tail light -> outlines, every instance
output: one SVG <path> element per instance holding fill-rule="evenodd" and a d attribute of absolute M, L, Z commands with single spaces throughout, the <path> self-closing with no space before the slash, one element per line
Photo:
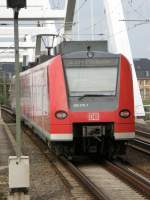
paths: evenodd
<path fill-rule="evenodd" d="M 64 119 L 69 115 L 64 111 L 58 111 L 55 113 L 55 117 L 58 119 Z"/>
<path fill-rule="evenodd" d="M 124 110 L 121 110 L 119 114 L 121 116 L 119 117 L 126 118 L 130 117 L 130 111 L 126 109 L 122 109 Z"/>

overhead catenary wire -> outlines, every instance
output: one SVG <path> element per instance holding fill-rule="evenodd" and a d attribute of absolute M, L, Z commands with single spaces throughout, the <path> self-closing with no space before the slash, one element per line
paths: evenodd
<path fill-rule="evenodd" d="M 136 19 L 120 19 L 122 20 L 118 20 L 121 21 L 134 22 L 142 22 L 149 23 L 150 21 L 150 19 L 138 19 L 140 20 Z"/>
<path fill-rule="evenodd" d="M 107 39 L 109 39 L 124 32 L 127 31 L 133 30 L 133 29 L 138 27 L 139 26 L 147 24 L 145 23 L 147 22 L 143 22 L 141 23 L 135 24 L 130 27 L 126 28 L 128 29 L 118 31 L 118 32 L 111 34 L 113 35 L 109 35 L 107 36 L 106 34 Z"/>
<path fill-rule="evenodd" d="M 133 13 L 133 9 L 132 11 L 133 7 L 132 9 L 133 5 L 133 2 L 130 6 L 130 2 L 127 2 L 127 3 L 129 10 L 130 11 L 126 10 L 126 12 L 127 14 L 132 13 Z M 136 7 L 136 10 L 142 9 L 144 5 L 143 0 L 142 0 L 141 4 L 138 5 L 138 7 Z M 134 12 L 135 12 L 135 11 L 134 10 Z M 136 12 L 136 14 L 137 14 L 137 13 Z"/>
<path fill-rule="evenodd" d="M 90 27 L 94 27 L 98 25 L 99 25 L 100 22 L 104 20 L 105 16 L 104 16 L 100 19 L 96 21 L 98 22 L 96 22 L 92 25 L 88 26 L 83 29 L 81 29 L 81 32 L 87 31 L 88 30 L 92 28 Z M 144 22 L 148 23 L 149 22 L 150 22 L 150 19 L 147 18 L 147 19 L 142 20 L 144 19 L 137 20 L 139 19 L 135 20 L 132 20 L 136 22 L 136 21 L 139 22 L 137 21 L 141 22 L 139 21 Z M 111 14 L 112 14 L 117 11 L 117 7 L 116 5 L 116 9 L 110 12 L 107 12 L 104 11 L 107 16 L 108 13 Z M 118 21 L 133 21 L 131 20 L 127 20 L 121 19 Z M 143 16 L 135 9 L 133 10 L 136 12 L 141 16 Z M 138 26 L 136 25 L 136 24 L 132 26 L 134 27 Z M 141 25 L 146 24 L 144 23 L 140 24 L 142 23 L 139 24 Z M 131 9 L 130 12 L 132 12 Z M 129 0 L 128 3 L 129 5 Z M 131 6 L 130 7 L 133 9 Z"/>
<path fill-rule="evenodd" d="M 102 20 L 106 17 L 104 16 L 95 23 L 94 24 L 87 27 L 81 30 L 81 31 L 85 31 L 91 28 L 96 26 L 97 25 L 102 21 L 104 21 Z M 75 11 L 74 16 L 77 15 L 84 6 L 87 1 L 88 0 L 83 0 L 78 9 Z M 58 32 L 59 35 L 60 33 L 60 31 L 64 28 L 65 24 L 63 25 L 57 30 Z M 72 21 L 72 26 L 74 26 L 78 24 L 80 22 L 78 21 L 74 21 L 73 23 Z M 117 4 L 116 9 L 115 11 L 111 11 L 110 13 L 115 12 L 117 9 L 118 5 Z M 64 34 L 67 35 L 69 34 Z M 70 34 L 73 35 L 75 34 Z M 95 34 L 98 35 L 100 34 Z M 81 35 L 80 33 L 79 35 Z M 69 25 L 70 27 L 70 24 Z"/>
<path fill-rule="evenodd" d="M 135 24 L 130 27 L 127 28 L 127 32 L 128 31 L 132 30 L 138 27 L 139 26 L 147 24 L 144 22 L 136 24 Z M 126 31 L 126 28 L 125 30 L 121 30 L 113 34 L 109 35 L 105 35 L 107 37 L 107 39 L 109 39 L 115 36 L 116 35 L 118 35 Z M 105 34 L 96 34 L 94 35 L 105 36 L 103 35 Z M 80 34 L 83 35 L 92 35 L 90 34 Z M 72 34 L 65 34 L 68 35 L 74 35 Z"/>
<path fill-rule="evenodd" d="M 8 51 L 9 49 L 10 48 L 14 46 L 14 44 L 12 44 L 4 50 L 2 51 L 0 51 L 0 54 L 2 54 Z"/>
<path fill-rule="evenodd" d="M 75 11 L 74 16 L 75 17 L 80 11 L 84 6 L 85 4 L 88 0 L 83 0 L 78 9 Z M 58 31 L 58 34 L 60 34 L 60 31 L 64 28 L 65 24 L 64 25 L 60 27 L 57 31 Z M 72 26 L 76 25 L 80 22 L 79 21 L 77 22 L 72 22 Z M 69 23 L 69 25 L 70 25 L 70 24 Z"/>
<path fill-rule="evenodd" d="M 132 6 L 131 5 L 129 1 L 129 0 L 127 2 L 129 7 L 135 12 L 133 13 L 135 13 L 140 17 L 145 18 L 145 16 L 140 12 L 139 11 L 139 7 L 138 9 Z M 141 7 L 140 6 L 140 8 L 141 8 Z"/>
<path fill-rule="evenodd" d="M 92 28 L 93 27 L 97 26 L 98 25 L 102 22 L 103 22 L 106 17 L 105 15 L 109 13 L 110 14 L 112 14 L 117 11 L 118 7 L 118 3 L 115 8 L 115 10 L 107 12 L 106 11 L 104 7 L 104 16 L 100 19 L 99 19 L 92 25 L 88 26 L 83 29 L 80 30 L 82 31 L 86 31 Z"/>
<path fill-rule="evenodd" d="M 118 35 L 126 31 L 128 32 L 142 25 L 148 24 L 146 22 L 142 22 L 142 23 L 135 24 L 130 27 L 126 28 L 128 29 L 118 31 L 118 32 L 108 35 L 100 34 L 95 34 L 101 36 L 106 36 L 107 39 L 110 39 L 117 35 Z M 65 34 L 68 35 L 74 35 L 72 34 Z M 80 34 L 83 35 L 89 35 L 87 34 Z"/>
<path fill-rule="evenodd" d="M 76 16 L 80 11 L 88 0 L 83 0 L 81 4 L 79 6 L 77 10 L 75 11 L 74 16 Z"/>

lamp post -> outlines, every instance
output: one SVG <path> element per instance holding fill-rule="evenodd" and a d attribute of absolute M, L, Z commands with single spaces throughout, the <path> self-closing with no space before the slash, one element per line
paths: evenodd
<path fill-rule="evenodd" d="M 13 9 L 14 17 L 14 37 L 15 55 L 15 68 L 16 82 L 15 86 L 16 90 L 16 134 L 17 152 L 17 157 L 20 158 L 21 154 L 21 130 L 20 117 L 21 113 L 20 104 L 20 78 L 19 74 L 20 70 L 19 59 L 19 42 L 18 25 L 18 20 L 19 10 L 26 7 L 26 0 L 7 0 L 7 7 Z"/>

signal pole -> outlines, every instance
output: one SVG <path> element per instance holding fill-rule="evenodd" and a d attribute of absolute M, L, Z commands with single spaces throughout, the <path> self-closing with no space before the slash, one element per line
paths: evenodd
<path fill-rule="evenodd" d="M 2 74 L 3 78 L 3 89 L 4 101 L 5 106 L 7 103 L 7 88 L 6 77 L 6 73 L 7 72 L 3 71 L 3 76 Z"/>
<path fill-rule="evenodd" d="M 20 73 L 19 56 L 19 43 L 18 26 L 18 21 L 19 9 L 17 8 L 15 8 L 13 9 L 14 13 L 14 37 L 15 53 L 15 65 L 16 81 L 15 87 L 16 89 L 16 135 L 17 151 L 17 157 L 20 157 L 21 155 L 21 125 L 20 121 L 21 123 L 20 117 L 21 119 L 20 106 L 20 78 L 19 73 Z"/>
<path fill-rule="evenodd" d="M 27 156 L 23 156 L 21 152 L 21 118 L 20 97 L 20 76 L 19 51 L 19 43 L 18 22 L 18 18 L 20 9 L 26 7 L 26 0 L 7 0 L 7 7 L 13 9 L 14 17 L 14 37 L 15 57 L 15 76 L 16 80 L 15 84 L 16 98 L 16 156 L 9 156 L 9 188 L 10 194 L 8 199 L 21 199 L 19 200 L 27 199 L 29 200 L 29 195 L 25 193 L 28 192 L 29 186 L 29 157 Z"/>

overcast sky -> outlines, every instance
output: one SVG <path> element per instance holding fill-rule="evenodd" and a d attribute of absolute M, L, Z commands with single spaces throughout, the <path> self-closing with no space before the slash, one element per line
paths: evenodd
<path fill-rule="evenodd" d="M 133 57 L 136 58 L 149 58 L 150 60 L 150 22 L 145 24 L 141 24 L 141 22 L 127 22 L 129 37 L 132 49 Z M 80 9 L 77 8 L 77 12 L 78 11 L 75 15 L 75 19 L 74 20 L 77 24 L 77 25 L 73 27 L 74 32 L 75 34 L 74 39 L 77 39 L 78 22 L 79 24 L 80 35 L 80 39 L 91 39 L 91 28 L 90 7 L 90 0 L 84 1 L 86 0 L 79 0 L 79 5 Z M 150 19 L 150 0 L 122 0 L 126 20 L 127 19 L 134 19 L 141 20 Z M 97 39 L 106 39 L 107 37 L 107 29 L 105 17 L 104 12 L 103 1 L 105 0 L 92 0 L 94 4 L 94 20 L 93 20 L 95 25 L 94 28 L 94 38 Z M 63 6 L 64 0 L 49 0 L 52 4 L 52 6 L 59 7 Z M 99 36 L 100 32 L 104 34 L 104 36 Z M 78 21 L 78 13 L 80 17 L 79 23 Z M 82 7 L 80 6 L 83 5 Z"/>

